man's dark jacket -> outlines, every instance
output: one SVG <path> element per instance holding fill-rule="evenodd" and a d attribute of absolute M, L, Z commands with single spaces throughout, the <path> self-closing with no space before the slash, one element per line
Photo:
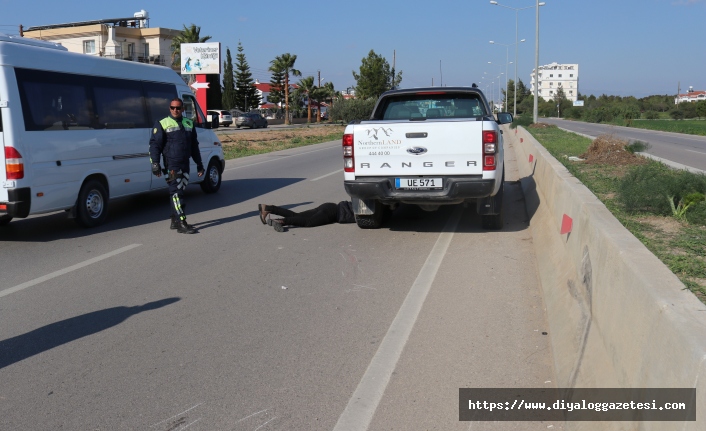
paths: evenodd
<path fill-rule="evenodd" d="M 155 123 L 149 143 L 150 159 L 150 163 L 160 163 L 160 155 L 164 156 L 165 164 L 165 168 L 169 170 L 175 170 L 180 169 L 184 172 L 189 172 L 189 159 L 193 157 L 198 169 L 203 169 L 201 154 L 200 153 L 196 130 L 192 120 L 185 118 L 176 118 L 171 115 Z"/>

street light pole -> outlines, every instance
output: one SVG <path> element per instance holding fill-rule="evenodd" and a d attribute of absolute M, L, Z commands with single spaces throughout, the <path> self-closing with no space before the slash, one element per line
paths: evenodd
<path fill-rule="evenodd" d="M 539 23 L 539 7 L 544 5 L 547 3 L 537 1 L 535 6 L 531 6 L 520 8 L 516 8 L 500 4 L 496 0 L 492 0 L 489 2 L 493 5 L 504 7 L 510 9 L 515 10 L 516 14 L 516 24 L 515 63 L 515 78 L 514 105 L 513 116 L 516 116 L 516 109 L 517 83 L 518 51 L 519 47 L 518 38 L 518 12 L 521 10 L 537 7 L 536 18 L 536 47 L 535 70 L 536 71 L 538 67 L 539 31 L 538 29 Z M 536 123 L 537 113 L 537 97 L 536 90 L 534 99 L 535 103 L 534 114 L 534 120 Z M 535 76 L 535 86 L 537 82 L 537 76 Z"/>
<path fill-rule="evenodd" d="M 535 71 L 534 78 L 535 86 L 534 90 L 533 111 L 533 123 L 537 124 L 538 118 L 538 85 L 539 87 L 538 78 L 539 56 L 539 8 L 540 4 L 539 0 L 536 0 L 536 15 L 535 54 Z"/>

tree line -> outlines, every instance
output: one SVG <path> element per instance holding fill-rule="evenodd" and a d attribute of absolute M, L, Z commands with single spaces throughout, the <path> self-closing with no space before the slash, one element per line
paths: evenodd
<path fill-rule="evenodd" d="M 698 118 L 706 118 L 706 101 L 690 102 L 675 104 L 673 95 L 652 95 L 642 98 L 601 95 L 597 97 L 594 95 L 586 96 L 579 93 L 576 99 L 584 102 L 584 107 L 573 106 L 573 102 L 567 99 L 561 87 L 559 87 L 553 99 L 549 100 L 539 99 L 538 104 L 538 115 L 542 117 L 549 117 L 556 116 L 598 123 L 619 120 L 629 123 L 638 119 L 648 119 L 671 118 L 675 120 Z M 518 80 L 517 91 L 517 115 L 533 115 L 534 98 L 529 88 L 525 86 L 522 80 Z M 507 107 L 503 110 L 511 112 L 514 101 L 515 84 L 513 80 L 508 80 L 507 91 L 502 90 L 503 97 L 507 96 Z"/>

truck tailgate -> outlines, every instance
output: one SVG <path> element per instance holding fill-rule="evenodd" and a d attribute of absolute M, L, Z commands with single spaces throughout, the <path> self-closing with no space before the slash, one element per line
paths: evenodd
<path fill-rule="evenodd" d="M 355 176 L 434 175 L 456 176 L 461 175 L 482 175 L 482 140 L 483 122 L 474 120 L 443 120 L 439 121 L 407 122 L 380 122 L 359 124 L 354 127 Z"/>

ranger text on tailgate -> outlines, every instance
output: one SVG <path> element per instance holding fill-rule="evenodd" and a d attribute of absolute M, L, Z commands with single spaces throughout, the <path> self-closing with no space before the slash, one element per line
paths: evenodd
<path fill-rule="evenodd" d="M 502 134 L 498 125 L 512 122 L 512 114 L 498 112 L 496 120 L 482 92 L 474 87 L 453 87 L 394 90 L 384 93 L 377 102 L 370 120 L 348 125 L 343 136 L 344 176 L 345 191 L 351 196 L 357 224 L 362 228 L 380 228 L 385 215 L 400 203 L 415 204 L 428 211 L 436 210 L 441 205 L 474 203 L 486 229 L 501 229 L 503 225 L 503 203 L 504 155 Z"/>

